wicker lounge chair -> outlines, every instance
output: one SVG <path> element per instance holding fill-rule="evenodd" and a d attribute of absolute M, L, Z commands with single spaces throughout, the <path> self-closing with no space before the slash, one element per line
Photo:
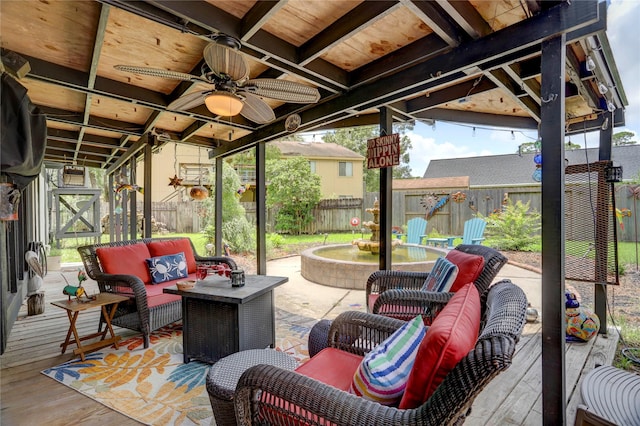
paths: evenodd
<path fill-rule="evenodd" d="M 492 286 L 489 292 L 485 310 L 486 320 L 474 347 L 445 377 L 432 395 L 419 407 L 405 410 L 376 403 L 338 389 L 296 372 L 265 365 L 252 366 L 241 377 L 236 389 L 234 401 L 238 423 L 244 425 L 260 424 L 351 425 L 397 424 L 408 425 L 431 425 L 460 424 L 470 412 L 475 397 L 495 376 L 510 366 L 513 354 L 524 325 L 527 302 L 525 294 L 519 287 L 508 281 L 503 281 Z M 332 323 L 329 346 L 361 356 L 372 349 L 372 343 L 384 340 L 405 322 L 400 320 L 363 312 L 347 312 L 342 314 Z"/>
<path fill-rule="evenodd" d="M 97 282 L 100 292 L 108 292 L 126 295 L 130 297 L 129 303 L 120 303 L 112 321 L 113 325 L 142 332 L 144 339 L 144 347 L 149 348 L 149 334 L 154 330 L 182 319 L 181 302 L 179 298 L 152 306 L 148 306 L 147 291 L 144 282 L 138 277 L 134 275 L 116 274 L 109 274 L 104 272 L 95 250 L 100 248 L 119 247 L 141 243 L 147 244 L 154 242 L 178 240 L 174 238 L 148 238 L 146 239 L 132 240 L 83 246 L 78 248 L 81 257 L 87 274 Z M 225 263 L 232 269 L 237 269 L 236 263 L 229 257 L 203 257 L 198 255 L 191 241 L 189 240 L 196 262 L 204 262 L 212 264 Z"/>

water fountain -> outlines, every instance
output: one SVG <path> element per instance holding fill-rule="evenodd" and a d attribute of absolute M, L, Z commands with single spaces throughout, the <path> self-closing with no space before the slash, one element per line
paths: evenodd
<path fill-rule="evenodd" d="M 352 245 L 356 245 L 359 250 L 369 252 L 372 254 L 378 254 L 380 249 L 379 230 L 380 226 L 379 221 L 379 212 L 380 212 L 378 199 L 376 198 L 374 202 L 373 208 L 366 209 L 366 212 L 373 215 L 373 221 L 362 222 L 362 225 L 371 230 L 372 234 L 370 239 L 359 239 L 352 241 Z M 402 244 L 401 240 L 393 238 L 391 242 L 392 250 L 397 246 Z"/>
<path fill-rule="evenodd" d="M 366 227 L 371 229 L 372 235 L 370 239 L 358 239 L 349 244 L 330 245 L 311 248 L 301 252 L 301 275 L 306 279 L 313 282 L 333 287 L 364 290 L 366 286 L 367 278 L 375 271 L 379 269 L 378 257 L 380 244 L 379 235 L 379 205 L 376 199 L 373 208 L 365 210 L 373 215 L 373 221 L 362 223 Z M 420 272 L 429 271 L 437 258 L 446 254 L 444 250 L 412 244 L 402 244 L 400 240 L 392 239 L 392 269 L 397 270 Z"/>

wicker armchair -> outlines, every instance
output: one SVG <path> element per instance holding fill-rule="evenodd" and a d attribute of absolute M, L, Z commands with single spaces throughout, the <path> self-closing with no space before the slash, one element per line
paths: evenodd
<path fill-rule="evenodd" d="M 400 292 L 393 292 L 397 296 L 392 298 L 391 294 L 384 298 L 381 297 L 387 291 L 396 289 L 401 290 L 420 290 L 430 272 L 414 272 L 382 270 L 372 273 L 367 281 L 366 290 L 366 300 L 370 301 L 370 295 L 376 293 L 381 294 L 374 306 L 370 307 L 373 313 L 385 314 L 391 310 L 394 303 L 406 294 Z M 508 259 L 495 249 L 480 245 L 469 245 L 461 244 L 454 249 L 465 253 L 482 256 L 485 260 L 484 266 L 479 276 L 474 282 L 479 293 L 484 307 L 487 290 L 502 267 L 507 263 Z M 452 297 L 454 293 L 444 293 L 445 303 Z"/>
<path fill-rule="evenodd" d="M 248 369 L 241 377 L 236 389 L 234 401 L 238 423 L 243 425 L 262 424 L 282 424 L 286 422 L 309 425 L 372 425 L 376 424 L 431 425 L 460 424 L 470 412 L 475 397 L 495 376 L 509 367 L 524 325 L 527 302 L 524 292 L 510 281 L 506 280 L 495 284 L 489 290 L 485 310 L 486 320 L 473 350 L 457 364 L 427 401 L 417 408 L 404 410 L 379 404 L 337 389 L 293 371 L 286 371 L 273 366 L 259 365 Z M 368 313 L 351 311 L 341 314 L 332 323 L 329 338 L 329 345 L 342 350 L 363 355 L 405 323 L 401 320 Z"/>
<path fill-rule="evenodd" d="M 87 275 L 97 282 L 100 292 L 107 292 L 120 294 L 130 297 L 129 303 L 120 303 L 112 321 L 113 325 L 142 332 L 144 339 L 144 347 L 149 348 L 149 334 L 154 330 L 182 319 L 181 301 L 177 300 L 151 307 L 147 304 L 147 293 L 145 285 L 141 279 L 135 275 L 113 274 L 104 273 L 95 250 L 99 248 L 115 247 L 143 243 L 147 244 L 153 241 L 166 241 L 173 240 L 177 238 L 144 238 L 146 239 L 131 240 L 82 246 L 77 249 L 81 256 Z M 196 262 L 205 262 L 214 264 L 225 263 L 232 269 L 237 269 L 237 264 L 229 257 L 204 257 L 198 255 L 190 240 Z"/>

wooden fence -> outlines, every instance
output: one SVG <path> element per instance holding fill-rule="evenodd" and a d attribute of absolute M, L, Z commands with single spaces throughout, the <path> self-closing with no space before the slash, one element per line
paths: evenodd
<path fill-rule="evenodd" d="M 444 235 L 462 235 L 464 222 L 479 213 L 486 216 L 501 208 L 505 195 L 514 202 L 518 201 L 529 202 L 532 210 L 541 211 L 541 195 L 539 186 L 519 186 L 515 187 L 480 188 L 463 191 L 467 196 L 461 203 L 450 200 L 428 220 L 427 233 L 435 230 Z M 364 199 L 347 198 L 322 200 L 313 212 L 315 220 L 305 229 L 304 233 L 349 232 L 360 229 L 362 222 L 373 220 L 373 215 L 367 209 L 373 208 L 377 193 L 366 193 Z M 183 233 L 199 232 L 205 221 L 201 203 L 165 202 L 153 202 L 152 207 L 152 215 L 155 221 L 165 224 L 169 231 Z M 640 232 L 640 201 L 631 196 L 630 185 L 616 185 L 615 194 L 617 209 L 631 214 L 621 217 L 623 227 L 617 227 L 619 241 L 636 241 Z M 427 211 L 421 203 L 426 191 L 412 190 L 410 191 L 394 191 L 392 197 L 393 212 L 392 225 L 401 227 L 414 217 L 425 217 Z M 267 232 L 273 232 L 275 227 L 276 210 L 267 209 Z M 246 216 L 251 223 L 255 223 L 255 203 L 242 203 L 246 210 Z M 448 196 L 458 190 L 443 189 L 434 193 L 438 197 Z M 574 213 L 567 211 L 567 221 L 575 220 Z M 360 225 L 353 227 L 352 218 L 358 218 Z M 571 188 L 567 187 L 567 197 L 571 197 Z M 107 212 L 107 205 L 103 203 L 102 212 Z"/>

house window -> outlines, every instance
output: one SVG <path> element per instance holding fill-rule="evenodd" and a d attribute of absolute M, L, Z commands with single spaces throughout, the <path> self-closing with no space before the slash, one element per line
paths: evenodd
<path fill-rule="evenodd" d="M 312 173 L 316 173 L 316 161 L 309 161 L 309 165 Z"/>
<path fill-rule="evenodd" d="M 353 176 L 353 163 L 351 162 L 339 162 L 339 176 L 344 177 L 349 177 Z"/>

